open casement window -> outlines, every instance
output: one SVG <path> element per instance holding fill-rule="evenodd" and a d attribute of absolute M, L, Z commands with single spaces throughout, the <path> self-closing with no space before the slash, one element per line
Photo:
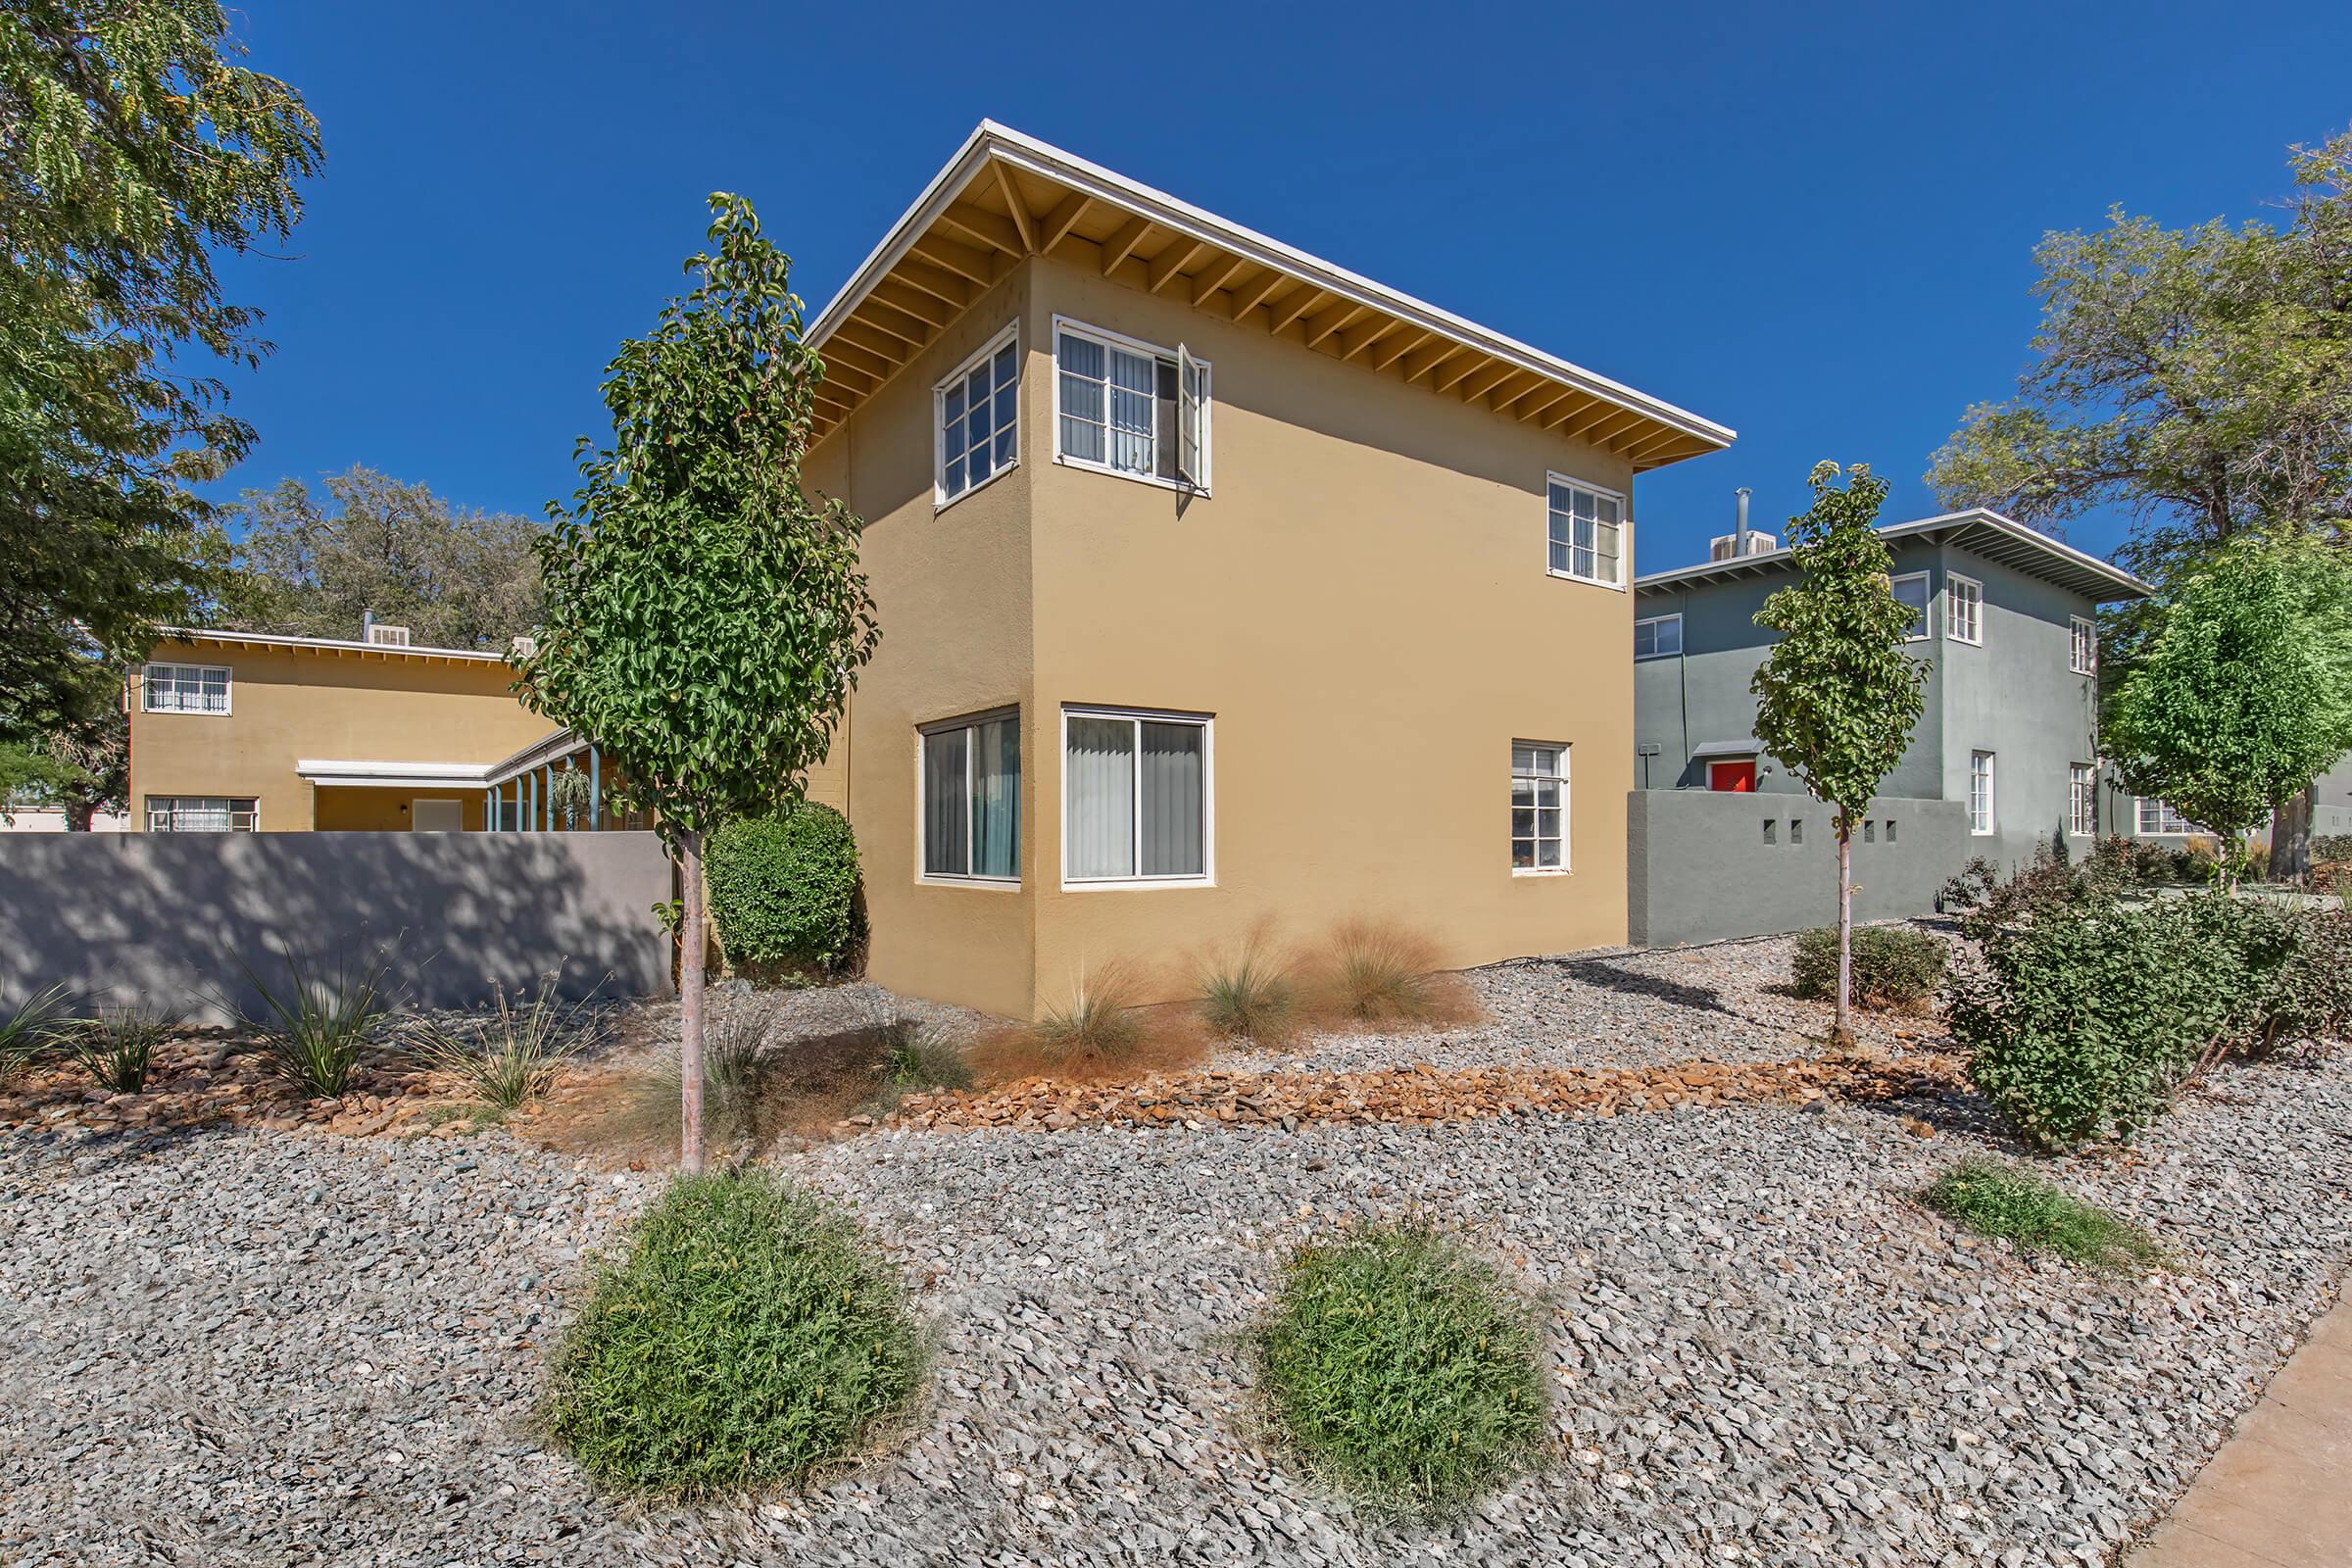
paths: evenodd
<path fill-rule="evenodd" d="M 1194 358 L 1182 344 L 1171 351 L 1072 322 L 1055 321 L 1055 459 L 1060 463 L 1203 492 L 1208 489 L 1211 461 L 1211 379 L 1209 363 Z"/>
<path fill-rule="evenodd" d="M 1017 326 L 1007 328 L 934 390 L 937 463 L 935 505 L 943 507 L 1014 466 L 1017 459 L 1018 354 Z"/>
<path fill-rule="evenodd" d="M 1205 882 L 1210 876 L 1210 720 L 1204 716 L 1070 709 L 1064 711 L 1064 883 L 1073 884 Z"/>
<path fill-rule="evenodd" d="M 925 878 L 1005 882 L 1019 879 L 1021 764 L 1017 712 L 1004 712 L 928 726 L 921 732 L 922 873 Z"/>
<path fill-rule="evenodd" d="M 2087 675 L 2096 673 L 2097 630 L 2095 622 L 2082 616 L 2073 616 L 2071 620 L 2071 671 Z"/>
<path fill-rule="evenodd" d="M 1913 618 L 1904 635 L 1906 641 L 1924 641 L 1930 636 L 1929 609 L 1930 601 L 1930 580 L 1927 572 L 1913 572 L 1894 576 L 1889 579 L 1890 590 L 1898 601 L 1911 611 Z"/>
<path fill-rule="evenodd" d="M 1569 748 L 1563 745 L 1515 741 L 1512 746 L 1511 864 L 1514 874 L 1565 871 L 1568 867 L 1566 826 L 1569 781 Z"/>

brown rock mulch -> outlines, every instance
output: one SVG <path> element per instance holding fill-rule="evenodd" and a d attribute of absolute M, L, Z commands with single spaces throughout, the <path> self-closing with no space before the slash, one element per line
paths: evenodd
<path fill-rule="evenodd" d="M 257 1126 L 279 1130 L 309 1127 L 351 1136 L 461 1132 L 431 1079 L 389 1064 L 366 1062 L 354 1071 L 349 1091 L 340 1099 L 309 1100 L 269 1070 L 264 1057 L 246 1043 L 197 1036 L 172 1040 L 157 1049 L 144 1092 L 115 1094 L 98 1087 L 78 1068 L 63 1062 L 30 1072 L 0 1090 L 0 1126 L 67 1124 L 94 1134 L 137 1133 L 223 1126 Z"/>
<path fill-rule="evenodd" d="M 1868 1102 L 1939 1096 L 1961 1082 L 1957 1058 L 1924 1052 L 1895 1062 L 1846 1057 L 1753 1063 L 1693 1062 L 1628 1069 L 1411 1067 L 1338 1073 L 1210 1070 L 1152 1075 L 1131 1083 L 1070 1084 L 1036 1078 L 967 1093 L 909 1095 L 886 1124 L 921 1128 L 1061 1129 L 1109 1126 L 1296 1126 L 1306 1123 L 1401 1123 L 1421 1125 L 1538 1113 L 1597 1117 L 1696 1106 L 1767 1102 L 1801 1104 L 1829 1100 Z"/>

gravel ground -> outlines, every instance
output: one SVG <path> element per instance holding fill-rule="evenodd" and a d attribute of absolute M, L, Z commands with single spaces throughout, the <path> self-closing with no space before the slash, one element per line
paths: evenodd
<path fill-rule="evenodd" d="M 1979 1138 L 1958 1128 L 1922 1140 L 1897 1112 L 1740 1108 L 1579 1121 L 1541 1115 L 1440 1128 L 876 1134 L 794 1157 L 786 1167 L 851 1202 L 914 1284 L 940 1340 L 932 1394 L 908 1443 L 811 1495 L 698 1514 L 644 1514 L 599 1501 L 531 1430 L 543 1349 L 589 1249 L 645 1200 L 651 1178 L 594 1174 L 491 1136 L 456 1145 L 248 1131 L 90 1141 L 29 1131 L 0 1141 L 0 1559 L 28 1564 L 987 1563 L 2089 1563 L 2168 1505 L 2327 1301 L 2352 1244 L 2352 1063 L 2239 1071 L 2153 1131 L 2130 1163 L 2067 1162 L 2062 1178 L 2161 1234 L 2179 1267 L 2135 1283 L 1967 1245 L 1906 1196 Z M 1286 1245 L 1339 1219 L 1411 1209 L 1468 1229 L 1552 1297 L 1560 1459 L 1451 1528 L 1396 1534 L 1359 1521 L 1259 1443 L 1239 1334 L 1262 1305 Z"/>
<path fill-rule="evenodd" d="M 1440 1066 L 1633 1067 L 1704 1059 L 1731 1061 L 1778 1060 L 1818 1054 L 1832 1019 L 1829 1005 L 1797 999 L 1787 991 L 1795 939 L 1782 936 L 1679 949 L 1515 960 L 1467 972 L 1465 977 L 1488 1019 L 1476 1027 L 1384 1035 L 1319 1035 L 1279 1052 L 1253 1053 L 1299 1070 L 1353 1071 L 1429 1061 Z M 1856 1011 L 1857 1039 L 1885 1051 L 1898 1051 L 1908 1036 L 1944 1033 L 1933 1014 L 1875 1014 Z"/>

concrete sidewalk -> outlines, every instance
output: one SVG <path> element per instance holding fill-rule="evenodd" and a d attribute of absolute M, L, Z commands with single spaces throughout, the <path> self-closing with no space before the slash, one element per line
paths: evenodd
<path fill-rule="evenodd" d="M 2352 1568 L 2352 1298 L 2344 1298 L 2316 1324 L 2305 1346 L 2283 1367 L 2263 1397 L 2199 1476 L 2171 1516 L 2128 1559 L 2128 1568 Z"/>

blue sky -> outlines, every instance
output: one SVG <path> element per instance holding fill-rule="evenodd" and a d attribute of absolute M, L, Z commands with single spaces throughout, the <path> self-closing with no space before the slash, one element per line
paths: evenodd
<path fill-rule="evenodd" d="M 222 493 L 366 463 L 469 506 L 532 514 L 572 488 L 572 438 L 605 428 L 595 385 L 618 339 L 645 330 L 700 236 L 707 191 L 734 188 L 755 200 L 813 313 L 981 118 L 987 116 L 1738 428 L 1733 450 L 1642 478 L 1634 500 L 1643 570 L 1696 560 L 1746 483 L 1766 523 L 1800 508 L 1815 460 L 1866 461 L 1893 481 L 1892 517 L 1932 509 L 1920 475 L 1968 404 L 2011 391 L 2034 321 L 2030 250 L 2045 229 L 2096 225 L 2115 202 L 2172 223 L 2257 216 L 2286 189 L 2285 148 L 2352 123 L 2352 8 L 2340 4 L 1463 7 L 1435 26 L 1424 12 L 1371 5 L 1217 8 L 438 4 L 436 0 L 243 0 L 239 26 L 257 65 L 298 84 L 321 121 L 327 158 L 284 253 L 225 265 L 230 296 L 265 309 L 277 355 L 234 383 L 234 405 L 262 437 Z M 2122 519 L 2092 518 L 2072 539 L 2103 554 L 2121 538 Z"/>

